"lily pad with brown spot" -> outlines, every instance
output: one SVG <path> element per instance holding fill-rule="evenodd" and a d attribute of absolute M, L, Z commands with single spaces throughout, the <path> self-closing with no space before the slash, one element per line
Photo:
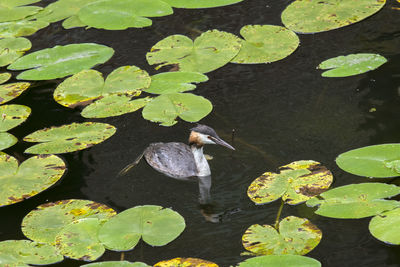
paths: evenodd
<path fill-rule="evenodd" d="M 321 165 L 319 162 L 309 160 L 307 161 L 296 161 L 279 168 L 280 172 L 278 173 L 267 172 L 262 175 L 253 181 L 249 187 L 247 193 L 250 199 L 257 204 L 265 204 L 276 200 L 282 197 L 282 200 L 289 204 L 294 205 L 302 203 L 315 196 L 320 194 L 328 189 L 333 180 L 332 174 L 326 167 Z"/>
<path fill-rule="evenodd" d="M 9 130 L 17 126 L 25 121 L 29 116 L 32 110 L 28 107 L 23 105 L 10 104 L 12 105 L 4 105 L 0 106 L 0 132 L 4 132 Z"/>
<path fill-rule="evenodd" d="M 217 264 L 206 260 L 195 258 L 175 258 L 173 259 L 161 261 L 155 264 L 154 267 L 204 267 L 218 267 L 218 265 Z"/>
<path fill-rule="evenodd" d="M 96 218 L 100 220 L 105 220 L 116 215 L 116 212 L 111 208 L 103 204 L 88 200 L 72 199 L 64 200 L 43 204 L 39 206 L 34 210 L 28 213 L 23 219 L 21 228 L 25 236 L 32 240 L 44 243 L 55 244 L 56 235 L 67 225 L 74 221 L 85 218 Z"/>
<path fill-rule="evenodd" d="M 319 243 L 322 237 L 322 232 L 313 224 L 308 219 L 290 216 L 281 220 L 279 224 L 279 228 L 277 229 L 270 225 L 262 225 L 256 224 L 249 227 L 244 234 L 242 238 L 242 242 L 245 249 L 257 255 L 288 254 L 302 255 L 306 254 L 315 248 Z"/>
<path fill-rule="evenodd" d="M 0 104 L 3 104 L 14 99 L 20 95 L 27 89 L 29 88 L 30 84 L 31 83 L 25 82 L 16 82 L 18 83 L 14 83 L 4 84 L 0 85 Z"/>

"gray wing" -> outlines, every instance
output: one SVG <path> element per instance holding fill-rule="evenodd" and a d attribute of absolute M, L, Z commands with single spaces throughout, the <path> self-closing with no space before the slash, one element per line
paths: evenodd
<path fill-rule="evenodd" d="M 171 142 L 169 143 L 152 143 L 145 149 L 144 154 L 146 161 L 156 170 L 168 176 L 175 178 L 184 178 L 193 176 L 197 176 L 197 169 L 194 157 L 191 151 L 189 146 L 185 144 L 176 142 Z"/>

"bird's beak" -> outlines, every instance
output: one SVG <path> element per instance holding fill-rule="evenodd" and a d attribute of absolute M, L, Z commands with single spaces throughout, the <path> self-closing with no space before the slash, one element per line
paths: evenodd
<path fill-rule="evenodd" d="M 220 138 L 219 137 L 215 138 L 216 137 L 210 137 L 212 140 L 213 141 L 217 144 L 224 146 L 230 149 L 234 150 L 236 149 L 229 144 Z"/>

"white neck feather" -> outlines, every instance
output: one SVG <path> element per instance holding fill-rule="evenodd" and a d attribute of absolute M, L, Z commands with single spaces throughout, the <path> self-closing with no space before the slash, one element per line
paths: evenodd
<path fill-rule="evenodd" d="M 194 145 L 192 145 L 191 148 L 192 154 L 193 152 L 194 157 L 198 172 L 198 175 L 196 176 L 206 176 L 211 175 L 211 172 L 207 161 L 203 153 L 203 147 L 199 147 L 199 148 Z"/>

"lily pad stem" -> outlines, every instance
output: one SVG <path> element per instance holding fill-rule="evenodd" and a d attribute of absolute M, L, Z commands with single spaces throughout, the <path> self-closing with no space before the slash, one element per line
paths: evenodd
<path fill-rule="evenodd" d="M 120 261 L 124 261 L 125 254 L 123 253 L 125 252 L 121 252 Z"/>
<path fill-rule="evenodd" d="M 281 204 L 278 211 L 274 226 L 274 227 L 279 233 L 279 222 L 282 211 L 284 204 L 284 202 L 281 198 Z"/>

